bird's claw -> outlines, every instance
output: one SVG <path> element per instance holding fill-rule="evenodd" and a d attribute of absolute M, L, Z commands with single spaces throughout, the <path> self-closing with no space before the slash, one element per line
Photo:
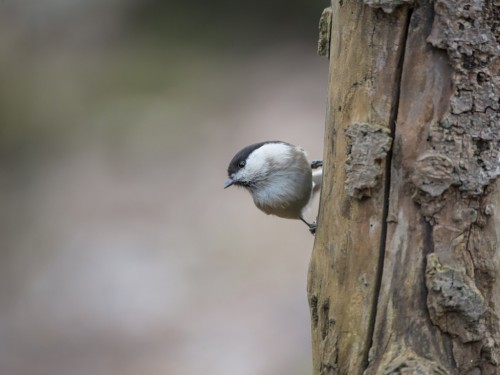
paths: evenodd
<path fill-rule="evenodd" d="M 316 221 L 312 223 L 307 222 L 301 215 L 299 218 L 299 219 L 307 225 L 309 229 L 310 233 L 314 235 L 316 231 L 317 225 Z"/>
<path fill-rule="evenodd" d="M 323 161 L 321 160 L 316 160 L 311 162 L 311 167 L 312 169 L 316 169 L 323 166 Z"/>
<path fill-rule="evenodd" d="M 317 223 L 316 222 L 312 222 L 314 223 L 309 224 L 309 230 L 312 235 L 315 235 L 317 227 Z"/>

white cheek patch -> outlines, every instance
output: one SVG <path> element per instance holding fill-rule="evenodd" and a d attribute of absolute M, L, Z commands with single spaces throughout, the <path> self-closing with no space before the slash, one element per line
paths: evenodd
<path fill-rule="evenodd" d="M 248 176 L 255 176 L 267 172 L 273 161 L 274 162 L 281 162 L 285 161 L 291 157 L 290 147 L 294 147 L 289 145 L 280 143 L 270 143 L 262 146 L 250 154 L 247 160 L 245 169 Z"/>
<path fill-rule="evenodd" d="M 233 177 L 235 180 L 244 181 L 254 181 L 259 180 L 260 177 L 268 175 L 270 168 L 280 164 L 288 164 L 289 159 L 293 157 L 293 150 L 294 146 L 288 144 L 278 143 L 268 143 L 253 151 L 247 158 L 245 167 L 239 170 Z"/>

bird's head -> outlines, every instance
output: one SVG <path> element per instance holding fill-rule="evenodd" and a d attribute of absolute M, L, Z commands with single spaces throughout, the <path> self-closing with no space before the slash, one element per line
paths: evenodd
<path fill-rule="evenodd" d="M 228 178 L 224 184 L 224 188 L 234 185 L 244 187 L 251 190 L 257 186 L 266 182 L 276 170 L 280 168 L 280 164 L 286 162 L 290 157 L 290 151 L 292 146 L 287 143 L 279 141 L 268 141 L 254 144 L 248 146 L 239 151 L 233 158 L 229 164 L 228 169 Z"/>

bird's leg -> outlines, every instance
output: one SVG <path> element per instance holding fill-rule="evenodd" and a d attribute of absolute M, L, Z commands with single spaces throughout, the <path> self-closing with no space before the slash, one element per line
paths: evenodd
<path fill-rule="evenodd" d="M 317 226 L 316 222 L 310 223 L 309 223 L 302 217 L 300 217 L 300 220 L 304 222 L 309 228 L 309 231 L 314 235 L 316 231 Z"/>
<path fill-rule="evenodd" d="M 312 169 L 316 169 L 320 167 L 322 167 L 323 163 L 323 161 L 321 160 L 316 160 L 311 162 L 311 167 Z"/>

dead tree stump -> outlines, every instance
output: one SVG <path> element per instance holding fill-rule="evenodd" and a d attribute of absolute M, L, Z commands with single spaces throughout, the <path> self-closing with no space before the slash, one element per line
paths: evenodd
<path fill-rule="evenodd" d="M 324 174 L 317 233 L 309 270 L 308 295 L 311 310 L 314 374 L 377 375 L 421 374 L 500 375 L 500 211 L 500 59 L 500 2 L 496 0 L 442 0 L 414 2 L 407 0 L 332 0 L 330 41 L 320 43 L 330 58 L 329 94 L 325 137 Z"/>

